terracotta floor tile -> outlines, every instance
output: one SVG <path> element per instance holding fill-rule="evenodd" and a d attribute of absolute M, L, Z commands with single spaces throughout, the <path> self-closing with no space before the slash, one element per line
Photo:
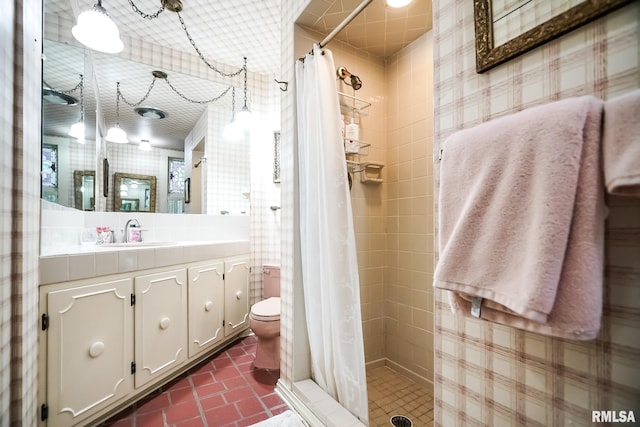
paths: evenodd
<path fill-rule="evenodd" d="M 201 416 L 200 416 L 193 418 L 189 419 L 185 419 L 178 421 L 173 425 L 176 427 L 203 427 L 205 426 L 204 421 L 203 421 Z"/>
<path fill-rule="evenodd" d="M 275 393 L 273 393 L 268 395 L 262 396 L 261 400 L 265 405 L 268 409 L 278 406 L 283 405 L 284 403 L 280 397 L 280 396 Z"/>
<path fill-rule="evenodd" d="M 187 403 L 194 402 L 195 398 L 193 394 L 193 388 L 182 388 L 177 390 L 169 389 L 169 398 L 171 402 L 171 405 L 175 405 L 183 403 Z"/>
<path fill-rule="evenodd" d="M 140 414 L 136 415 L 136 426 L 153 427 L 164 427 L 165 425 L 164 420 L 164 416 L 163 411 L 156 411 L 150 413 L 144 414 Z"/>
<path fill-rule="evenodd" d="M 200 404 L 203 410 L 207 411 L 226 405 L 227 403 L 221 394 L 215 395 L 200 399 Z"/>
<path fill-rule="evenodd" d="M 251 389 L 245 387 L 243 388 L 237 388 L 223 393 L 224 400 L 228 403 L 234 403 L 244 399 L 252 395 Z"/>
<path fill-rule="evenodd" d="M 241 388 L 248 387 L 248 385 L 247 381 L 244 377 L 240 376 L 238 377 L 230 378 L 222 381 L 222 383 L 225 386 L 226 390 L 232 390 L 237 388 Z"/>
<path fill-rule="evenodd" d="M 158 395 L 157 395 L 141 404 L 139 403 L 136 409 L 136 413 L 139 414 L 160 410 L 169 406 L 170 406 L 169 397 L 168 392 L 164 392 Z"/>
<path fill-rule="evenodd" d="M 252 396 L 248 398 L 236 402 L 236 406 L 240 412 L 243 418 L 257 414 L 265 410 L 264 406 L 258 398 Z"/>
<path fill-rule="evenodd" d="M 234 405 L 227 405 L 211 411 L 206 411 L 205 415 L 207 422 L 210 427 L 214 427 L 223 426 L 230 423 L 235 422 L 242 419 L 240 414 Z"/>
<path fill-rule="evenodd" d="M 252 336 L 240 340 L 208 361 L 197 366 L 183 376 L 173 381 L 136 404 L 130 406 L 101 426 L 134 427 L 198 427 L 206 425 L 210 427 L 232 427 L 249 426 L 289 409 L 273 391 L 280 372 L 253 368 L 253 362 L 257 340 Z"/>
<path fill-rule="evenodd" d="M 197 404 L 195 400 L 190 402 L 173 405 L 165 410 L 166 422 L 169 424 L 174 424 L 183 420 L 187 419 L 191 419 L 196 417 L 200 417 L 200 411 Z"/>
<path fill-rule="evenodd" d="M 209 396 L 225 391 L 226 389 L 223 383 L 213 383 L 211 384 L 202 385 L 195 387 L 195 388 L 199 398 L 203 398 L 204 397 Z"/>

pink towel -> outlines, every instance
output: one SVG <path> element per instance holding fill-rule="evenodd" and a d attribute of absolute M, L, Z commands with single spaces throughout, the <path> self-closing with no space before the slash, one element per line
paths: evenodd
<path fill-rule="evenodd" d="M 596 338 L 600 325 L 603 287 L 604 193 L 600 163 L 600 130 L 602 101 L 590 96 L 568 99 L 532 108 L 484 123 L 471 129 L 459 131 L 446 139 L 441 167 L 439 202 L 439 260 L 435 273 L 434 287 L 449 290 L 452 309 L 456 312 L 548 335 L 584 340 Z"/>
<path fill-rule="evenodd" d="M 607 101 L 604 106 L 603 147 L 603 157 L 605 182 L 608 192 L 616 195 L 640 197 L 640 90 L 636 90 L 625 95 Z"/>

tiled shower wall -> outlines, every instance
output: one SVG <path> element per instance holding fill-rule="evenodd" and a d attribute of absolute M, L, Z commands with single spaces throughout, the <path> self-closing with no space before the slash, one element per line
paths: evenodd
<path fill-rule="evenodd" d="M 433 277 L 434 240 L 433 229 L 433 173 L 432 162 L 433 140 L 433 50 L 432 33 L 428 32 L 395 55 L 387 60 L 386 70 L 387 90 L 387 186 L 385 230 L 386 266 L 384 273 L 384 306 L 385 356 L 394 366 L 427 386 L 432 387 L 433 371 L 433 289 L 431 285 Z"/>
<path fill-rule="evenodd" d="M 635 410 L 636 420 L 640 411 L 640 346 L 636 332 L 640 326 L 640 200 L 609 197 L 607 201 L 611 211 L 606 226 L 605 298 L 601 332 L 596 340 L 585 342 L 556 339 L 490 323 L 456 317 L 451 314 L 445 293 L 436 291 L 435 342 L 435 425 L 591 425 L 591 410 Z M 435 116 L 435 145 L 436 151 L 448 135 L 459 129 L 468 128 L 494 117 L 566 97 L 590 94 L 605 99 L 611 98 L 640 86 L 640 3 L 635 2 L 481 75 L 475 73 L 473 2 L 462 0 L 448 1 L 436 0 L 434 4 Z M 434 167 L 437 188 L 439 164 L 436 160 Z"/>

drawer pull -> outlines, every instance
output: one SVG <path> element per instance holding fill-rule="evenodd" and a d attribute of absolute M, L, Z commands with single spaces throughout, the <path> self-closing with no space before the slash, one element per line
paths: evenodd
<path fill-rule="evenodd" d="M 213 306 L 214 305 L 212 301 L 207 301 L 204 306 L 206 312 L 210 312 L 212 310 Z"/>
<path fill-rule="evenodd" d="M 103 342 L 99 341 L 97 341 L 91 345 L 89 350 L 89 354 L 92 358 L 96 358 L 100 356 L 104 351 L 105 346 Z"/>
<path fill-rule="evenodd" d="M 236 292 L 236 297 L 239 301 L 241 299 L 242 295 L 242 290 L 241 292 L 240 290 Z"/>
<path fill-rule="evenodd" d="M 163 317 L 160 321 L 160 325 L 159 323 L 160 329 L 165 330 L 169 327 L 171 322 L 169 318 L 167 317 Z"/>

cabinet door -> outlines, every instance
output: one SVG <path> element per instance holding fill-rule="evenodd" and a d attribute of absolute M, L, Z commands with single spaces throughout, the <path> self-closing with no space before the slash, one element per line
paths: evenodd
<path fill-rule="evenodd" d="M 131 303 L 132 279 L 124 279 L 46 293 L 49 328 L 47 334 L 47 401 L 49 408 L 48 426 L 69 426 L 80 422 L 99 408 L 104 407 L 124 397 L 133 389 L 131 370 L 133 358 L 133 338 L 132 334 L 133 316 Z"/>
<path fill-rule="evenodd" d="M 249 284 L 250 272 L 249 257 L 241 257 L 225 261 L 225 335 L 228 336 L 245 329 L 249 327 Z"/>
<path fill-rule="evenodd" d="M 181 364 L 187 357 L 187 290 L 186 269 L 181 269 L 136 277 L 134 287 L 136 299 L 135 310 L 135 353 L 136 363 L 135 384 L 136 388 L 165 375 Z"/>
<path fill-rule="evenodd" d="M 224 318 L 224 262 L 219 262 L 200 266 L 188 268 L 188 302 L 189 324 L 189 357 L 192 357 L 219 342 L 224 338 L 223 322 Z"/>

